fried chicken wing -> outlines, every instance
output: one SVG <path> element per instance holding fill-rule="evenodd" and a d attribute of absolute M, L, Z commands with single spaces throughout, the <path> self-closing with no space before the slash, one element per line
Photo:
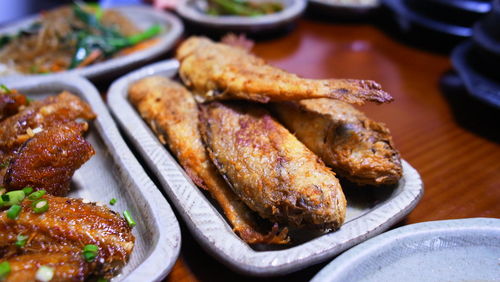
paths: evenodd
<path fill-rule="evenodd" d="M 396 184 L 402 175 L 402 170 L 399 152 L 395 148 L 389 130 L 382 124 L 374 121 L 350 105 L 341 101 L 326 99 L 311 99 L 297 102 L 274 103 L 272 106 L 280 121 L 301 141 L 312 151 L 316 154 L 340 176 L 344 177 L 353 182 L 364 185 L 375 185 Z"/>
<path fill-rule="evenodd" d="M 336 229 L 344 222 L 346 209 L 346 201 L 338 180 L 333 172 L 323 164 L 321 160 L 309 150 L 280 124 L 273 119 L 267 111 L 257 105 L 213 102 L 201 105 L 200 129 L 212 160 L 237 195 L 251 208 L 264 218 L 298 227 L 309 227 L 323 229 Z"/>
<path fill-rule="evenodd" d="M 96 153 L 91 145 L 83 138 L 83 134 L 89 126 L 85 123 L 67 122 L 68 123 L 54 125 L 43 131 L 38 133 L 23 144 L 14 154 L 6 171 L 3 182 L 5 187 L 9 190 L 16 190 L 29 186 L 39 189 L 45 189 L 49 194 L 59 196 L 65 196 L 69 191 L 70 183 L 73 173 Z"/>
<path fill-rule="evenodd" d="M 4 91 L 0 91 L 0 121 L 8 117 L 17 113 L 22 106 L 27 106 L 28 102 L 27 98 L 23 95 L 19 93 L 15 90 L 9 90 L 8 92 Z"/>
<path fill-rule="evenodd" d="M 125 264 L 128 260 L 133 248 L 135 239 L 126 221 L 117 214 L 105 207 L 99 206 L 94 203 L 85 203 L 81 200 L 46 195 L 42 198 L 48 200 L 49 210 L 41 214 L 34 214 L 31 200 L 25 199 L 21 204 L 22 210 L 16 220 L 9 219 L 4 211 L 0 212 L 0 261 L 6 260 L 10 262 L 12 270 L 7 279 L 14 281 L 20 279 L 33 280 L 33 271 L 41 265 L 47 265 L 55 268 L 55 277 L 62 280 L 73 280 L 82 281 L 87 277 L 91 275 L 108 279 L 114 276 Z M 83 247 L 88 244 L 98 245 L 99 250 L 97 257 L 91 262 L 85 261 L 82 255 Z M 24 247 L 18 247 L 14 245 L 19 234 L 29 237 Z"/>
<path fill-rule="evenodd" d="M 295 75 L 269 65 L 263 60 L 249 53 L 243 49 L 219 43 L 215 43 L 205 37 L 191 37 L 182 43 L 177 52 L 176 56 L 180 63 L 179 73 L 184 83 L 198 95 L 206 100 L 221 99 L 244 99 L 262 102 L 306 99 L 311 98 L 328 98 L 339 99 L 351 103 L 361 104 L 366 101 L 372 101 L 381 103 L 391 101 L 392 97 L 387 93 L 381 90 L 381 86 L 374 81 L 364 80 L 340 79 L 318 80 L 301 78 Z"/>
<path fill-rule="evenodd" d="M 0 151 L 6 154 L 18 148 L 20 144 L 24 143 L 25 141 L 33 136 L 32 130 L 37 128 L 44 129 L 54 124 L 66 122 L 75 120 L 79 118 L 90 120 L 95 118 L 95 114 L 91 110 L 90 106 L 78 97 L 65 91 L 56 96 L 51 96 L 42 100 L 31 102 L 28 107 L 14 115 L 0 122 Z"/>
<path fill-rule="evenodd" d="M 131 86 L 129 90 L 129 98 L 141 115 L 151 127 L 162 143 L 167 144 L 195 184 L 207 190 L 222 208 L 234 231 L 244 240 L 249 243 L 259 243 L 280 244 L 288 242 L 286 229 L 279 233 L 276 226 L 267 234 L 259 225 L 254 213 L 240 201 L 223 180 L 209 158 L 202 142 L 198 127 L 198 108 L 191 93 L 181 85 L 164 77 L 156 76 L 140 80 Z"/>

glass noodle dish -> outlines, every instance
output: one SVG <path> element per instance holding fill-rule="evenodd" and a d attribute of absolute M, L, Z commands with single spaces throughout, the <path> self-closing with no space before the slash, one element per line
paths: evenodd
<path fill-rule="evenodd" d="M 41 13 L 39 18 L 30 25 L 14 34 L 6 34 L 0 35 L 0 75 L 20 73 L 29 74 L 37 74 L 57 72 L 88 66 L 108 59 L 129 54 L 133 52 L 147 48 L 157 42 L 156 37 L 162 30 L 161 25 L 153 25 L 145 30 L 140 30 L 124 16 L 117 11 L 111 10 L 103 10 L 99 5 L 91 4 L 76 3 Z"/>

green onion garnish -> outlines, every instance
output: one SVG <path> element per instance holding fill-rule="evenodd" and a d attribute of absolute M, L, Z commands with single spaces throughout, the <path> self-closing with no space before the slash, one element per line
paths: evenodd
<path fill-rule="evenodd" d="M 131 213 L 127 210 L 126 209 L 123 213 L 123 215 L 125 218 L 127 222 L 130 227 L 134 227 L 136 224 L 136 223 L 132 217 Z"/>
<path fill-rule="evenodd" d="M 33 188 L 29 186 L 27 186 L 21 190 L 24 192 L 25 196 L 26 196 L 32 193 L 33 192 Z"/>
<path fill-rule="evenodd" d="M 25 197 L 25 196 L 24 192 L 20 190 L 15 190 L 17 191 L 11 191 L 6 193 L 2 195 L 1 196 L 3 204 L 3 206 L 7 206 L 18 205 Z"/>
<path fill-rule="evenodd" d="M 47 266 L 43 265 L 45 266 L 40 266 L 40 267 L 37 271 L 35 277 L 37 281 L 40 281 L 45 282 L 49 281 L 53 278 L 54 274 L 54 268 Z"/>
<path fill-rule="evenodd" d="M 0 163 L 0 168 L 7 168 L 9 166 L 10 162 L 11 161 L 6 161 L 2 163 Z"/>
<path fill-rule="evenodd" d="M 5 262 L 0 263 L 0 279 L 2 279 L 8 276 L 8 275 L 11 271 L 11 269 L 10 265 L 7 261 L 3 261 Z"/>
<path fill-rule="evenodd" d="M 35 200 L 40 199 L 44 194 L 45 196 L 46 192 L 45 190 L 38 190 L 38 191 L 31 193 L 28 197 L 29 200 Z"/>
<path fill-rule="evenodd" d="M 14 203 L 7 211 L 7 216 L 9 219 L 16 220 L 18 217 L 21 211 L 22 207 Z"/>
<path fill-rule="evenodd" d="M 113 205 L 118 201 L 114 198 L 112 198 L 109 203 L 111 205 Z"/>
<path fill-rule="evenodd" d="M 48 201 L 45 199 L 41 199 L 37 200 L 32 203 L 33 211 L 38 214 L 43 213 L 47 211 L 49 207 Z"/>
<path fill-rule="evenodd" d="M 98 255 L 99 249 L 100 248 L 96 245 L 90 244 L 86 245 L 85 245 L 83 249 L 83 256 L 86 261 L 89 262 L 93 261 Z"/>
<path fill-rule="evenodd" d="M 107 282 L 110 280 L 100 277 L 102 278 L 98 278 L 97 282 Z"/>
<path fill-rule="evenodd" d="M 19 234 L 17 237 L 17 241 L 15 243 L 16 246 L 20 247 L 24 247 L 29 237 L 25 235 Z"/>
<path fill-rule="evenodd" d="M 11 91 L 6 85 L 2 84 L 0 84 L 0 89 L 5 93 L 10 93 Z"/>

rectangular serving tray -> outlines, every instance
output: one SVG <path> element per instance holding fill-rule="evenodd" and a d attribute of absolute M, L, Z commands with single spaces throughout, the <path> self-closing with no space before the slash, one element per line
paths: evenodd
<path fill-rule="evenodd" d="M 142 78 L 153 75 L 160 75 L 172 78 L 176 76 L 179 65 L 174 59 L 149 65 L 120 78 L 111 85 L 107 98 L 108 105 L 118 122 L 130 139 L 132 144 L 143 157 L 151 171 L 157 176 L 164 190 L 185 221 L 188 227 L 205 250 L 232 269 L 249 275 L 262 276 L 280 275 L 296 271 L 313 264 L 326 260 L 359 243 L 382 232 L 408 214 L 416 205 L 423 193 L 423 185 L 419 175 L 407 162 L 403 161 L 403 176 L 397 187 L 372 189 L 364 188 L 345 190 L 348 202 L 346 222 L 338 231 L 322 234 L 311 235 L 312 232 L 302 232 L 295 244 L 279 248 L 262 246 L 253 247 L 245 243 L 234 233 L 224 217 L 212 203 L 212 200 L 196 187 L 166 148 L 160 142 L 127 99 L 129 85 Z"/>
<path fill-rule="evenodd" d="M 180 229 L 174 214 L 166 200 L 151 180 L 125 143 L 108 111 L 95 87 L 86 79 L 69 75 L 64 76 L 17 80 L 0 80 L 10 88 L 16 89 L 33 99 L 41 99 L 49 95 L 55 95 L 64 90 L 69 91 L 86 101 L 97 115 L 96 119 L 89 123 L 90 126 L 85 138 L 91 144 L 97 153 L 79 169 L 75 173 L 72 179 L 72 187 L 68 197 L 88 199 L 93 202 L 100 202 L 106 205 L 111 209 L 121 214 L 126 210 L 130 211 L 137 223 L 133 230 L 136 241 L 130 260 L 119 276 L 115 277 L 112 281 L 153 281 L 162 279 L 167 275 L 178 257 L 181 242 Z M 111 198 L 116 198 L 117 202 L 112 207 L 108 204 Z"/>

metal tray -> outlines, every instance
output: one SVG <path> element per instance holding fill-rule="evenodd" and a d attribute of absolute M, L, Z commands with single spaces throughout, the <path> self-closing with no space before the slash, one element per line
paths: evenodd
<path fill-rule="evenodd" d="M 498 264 L 498 254 L 500 254 L 500 219 L 490 218 L 473 218 L 469 219 L 447 220 L 419 223 L 401 227 L 371 239 L 353 248 L 336 258 L 316 275 L 310 282 L 383 281 L 496 281 L 500 276 L 500 268 Z"/>
<path fill-rule="evenodd" d="M 111 209 L 120 213 L 127 209 L 131 212 L 138 224 L 133 230 L 136 241 L 130 260 L 119 275 L 112 281 L 131 281 L 160 280 L 168 274 L 179 254 L 181 241 L 180 228 L 172 210 L 166 200 L 147 175 L 122 138 L 117 127 L 94 86 L 84 78 L 67 75 L 58 78 L 52 77 L 9 82 L 8 87 L 17 89 L 21 92 L 34 99 L 40 99 L 49 95 L 59 94 L 63 90 L 67 90 L 77 95 L 90 104 L 97 117 L 94 121 L 89 123 L 90 129 L 86 136 L 86 140 L 90 142 L 97 153 L 75 173 L 72 179 L 72 188 L 69 197 L 82 198 L 107 204 L 111 198 L 117 198 L 117 203 Z"/>
<path fill-rule="evenodd" d="M 144 64 L 161 55 L 169 51 L 182 34 L 183 30 L 183 26 L 180 20 L 175 16 L 166 12 L 160 11 L 148 6 L 137 6 L 124 6 L 111 8 L 120 12 L 125 16 L 140 29 L 145 29 L 155 24 L 161 24 L 165 29 L 163 33 L 159 35 L 159 41 L 151 47 L 135 52 L 131 54 L 111 59 L 85 67 L 51 74 L 20 74 L 4 75 L 4 77 L 23 77 L 58 76 L 64 74 L 73 74 L 83 76 L 89 79 L 96 80 L 113 74 L 113 73 L 126 71 Z M 10 24 L 3 28 L 0 28 L 0 34 L 14 34 L 20 29 L 29 25 L 33 22 L 38 19 L 38 16 L 32 16 L 18 22 Z"/>
<path fill-rule="evenodd" d="M 244 242 L 236 235 L 209 198 L 195 186 L 171 154 L 158 140 L 127 99 L 129 85 L 139 79 L 156 74 L 171 77 L 176 75 L 179 62 L 172 60 L 153 64 L 133 72 L 119 79 L 112 84 L 108 93 L 108 104 L 118 122 L 130 139 L 132 144 L 143 157 L 150 169 L 158 178 L 164 190 L 185 221 L 188 227 L 205 250 L 235 271 L 255 276 L 268 276 L 286 274 L 325 260 L 385 230 L 408 214 L 416 205 L 423 193 L 423 185 L 419 175 L 407 162 L 403 162 L 404 175 L 398 185 L 392 189 L 372 189 L 365 194 L 361 188 L 346 194 L 348 199 L 348 205 L 346 222 L 340 230 L 322 235 L 311 236 L 310 232 L 304 232 L 306 239 L 301 239 L 299 243 L 281 248 L 260 246 L 252 247 Z"/>

